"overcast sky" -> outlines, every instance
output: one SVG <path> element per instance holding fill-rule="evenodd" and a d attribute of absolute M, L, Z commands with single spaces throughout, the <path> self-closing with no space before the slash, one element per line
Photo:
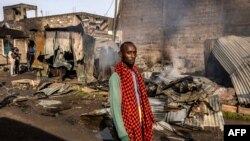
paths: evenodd
<path fill-rule="evenodd" d="M 84 12 L 96 14 L 104 16 L 113 17 L 114 15 L 114 6 L 115 0 L 0 0 L 0 6 L 1 10 L 0 15 L 0 21 L 4 20 L 3 19 L 3 6 L 13 5 L 16 4 L 23 3 L 27 4 L 36 5 L 37 7 L 38 16 L 44 16 L 60 14 L 66 13 L 77 12 Z M 35 14 L 34 11 L 31 11 L 27 13 L 29 18 L 30 17 L 34 17 Z"/>

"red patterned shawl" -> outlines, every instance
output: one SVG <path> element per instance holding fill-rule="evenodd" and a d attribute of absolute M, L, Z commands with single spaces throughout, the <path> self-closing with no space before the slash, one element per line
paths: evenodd
<path fill-rule="evenodd" d="M 138 106 L 137 104 L 135 92 L 133 78 L 131 74 L 131 69 L 126 68 L 123 63 L 124 62 L 119 62 L 115 68 L 115 72 L 117 72 L 121 80 L 122 110 L 122 115 L 124 123 L 125 128 L 131 141 L 152 141 L 152 125 L 154 121 L 151 109 L 149 103 L 145 86 L 143 79 L 136 66 L 135 65 L 132 69 L 135 73 L 137 77 L 138 81 L 140 101 L 140 103 L 142 111 L 142 126 L 141 126 L 139 117 Z"/>

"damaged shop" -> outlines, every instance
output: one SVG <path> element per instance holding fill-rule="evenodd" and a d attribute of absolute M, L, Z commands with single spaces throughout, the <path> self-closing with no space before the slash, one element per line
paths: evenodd
<path fill-rule="evenodd" d="M 95 38 L 85 33 L 83 29 L 81 23 L 80 25 L 61 28 L 51 28 L 47 27 L 44 32 L 36 32 L 35 34 L 36 50 L 36 54 L 37 58 L 32 66 L 32 67 L 40 70 L 40 76 L 44 76 L 53 77 L 57 76 L 61 80 L 63 80 L 71 75 L 76 76 L 79 81 L 86 81 L 91 77 L 87 78 L 88 74 L 93 74 L 93 64 L 94 58 L 93 58 L 95 43 Z"/>

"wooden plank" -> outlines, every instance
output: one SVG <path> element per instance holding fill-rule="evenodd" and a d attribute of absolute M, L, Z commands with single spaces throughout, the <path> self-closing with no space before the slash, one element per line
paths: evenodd
<path fill-rule="evenodd" d="M 250 108 L 246 108 L 238 106 L 239 107 L 228 105 L 222 104 L 222 111 L 232 112 L 235 113 L 239 113 L 247 115 L 250 115 Z"/>
<path fill-rule="evenodd" d="M 237 111 L 237 107 L 235 106 L 228 105 L 222 104 L 222 111 L 232 112 L 236 113 Z"/>
<path fill-rule="evenodd" d="M 243 114 L 250 115 L 250 108 L 239 107 L 238 112 Z"/>

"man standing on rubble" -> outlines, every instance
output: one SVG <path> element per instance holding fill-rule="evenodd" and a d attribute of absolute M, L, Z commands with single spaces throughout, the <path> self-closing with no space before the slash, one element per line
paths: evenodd
<path fill-rule="evenodd" d="M 27 61 L 28 71 L 32 71 L 32 65 L 34 61 L 35 57 L 35 45 L 34 41 L 30 41 L 28 46 L 27 55 Z"/>
<path fill-rule="evenodd" d="M 20 64 L 21 54 L 20 55 L 18 47 L 14 47 L 14 51 L 15 61 L 15 73 L 16 75 L 19 74 L 19 68 Z"/>
<path fill-rule="evenodd" d="M 154 122 L 153 114 L 152 113 L 148 99 L 146 90 L 143 79 L 137 67 L 134 65 L 137 53 L 136 46 L 131 42 L 125 42 L 121 45 L 119 54 L 121 58 L 121 62 L 118 63 L 115 68 L 115 72 L 111 76 L 109 80 L 109 90 L 111 109 L 112 116 L 116 132 L 118 136 L 121 141 L 152 141 L 152 125 Z"/>
<path fill-rule="evenodd" d="M 11 47 L 11 49 L 8 53 L 8 59 L 10 63 L 10 74 L 11 76 L 15 76 L 16 75 L 15 72 L 15 60 L 14 47 Z"/>

